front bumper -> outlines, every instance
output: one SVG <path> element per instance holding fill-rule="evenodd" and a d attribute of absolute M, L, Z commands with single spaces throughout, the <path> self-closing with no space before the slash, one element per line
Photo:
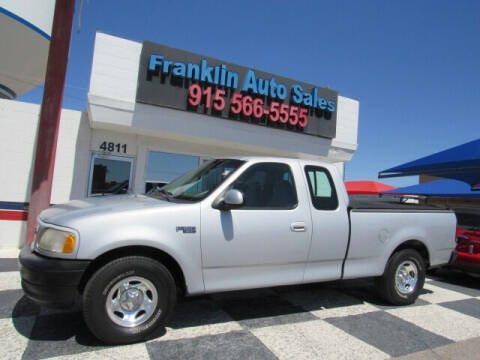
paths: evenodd
<path fill-rule="evenodd" d="M 56 259 L 43 256 L 31 251 L 30 247 L 25 246 L 22 250 L 19 256 L 21 267 L 20 271 L 22 287 L 26 295 L 35 302 L 48 307 L 61 308 L 65 308 L 72 307 L 76 302 L 79 296 L 78 288 L 84 273 L 91 261 L 81 260 Z"/>

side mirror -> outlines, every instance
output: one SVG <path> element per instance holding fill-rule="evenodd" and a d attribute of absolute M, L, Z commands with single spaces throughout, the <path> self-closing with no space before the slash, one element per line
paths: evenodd
<path fill-rule="evenodd" d="M 222 201 L 217 205 L 220 210 L 228 210 L 240 207 L 244 204 L 244 199 L 243 194 L 241 191 L 234 189 L 229 189 L 225 194 Z"/>

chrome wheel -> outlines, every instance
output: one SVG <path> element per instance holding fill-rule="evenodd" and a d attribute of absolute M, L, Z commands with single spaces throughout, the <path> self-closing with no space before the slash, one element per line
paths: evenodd
<path fill-rule="evenodd" d="M 108 294 L 106 301 L 106 308 L 109 318 L 115 323 L 124 327 L 135 327 L 147 321 L 153 314 L 156 308 L 158 301 L 158 295 L 155 286 L 148 280 L 142 277 L 128 277 L 117 282 L 111 289 Z"/>
<path fill-rule="evenodd" d="M 402 262 L 398 267 L 395 274 L 395 283 L 397 291 L 401 294 L 405 295 L 409 295 L 415 291 L 418 280 L 418 266 L 412 261 L 408 260 Z"/>

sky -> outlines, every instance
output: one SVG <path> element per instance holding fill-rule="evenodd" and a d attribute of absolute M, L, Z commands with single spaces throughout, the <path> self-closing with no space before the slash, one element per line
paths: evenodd
<path fill-rule="evenodd" d="M 100 31 L 140 42 L 148 40 L 324 87 L 328 86 L 343 95 L 360 101 L 358 149 L 346 167 L 346 180 L 376 180 L 379 171 L 476 139 L 480 136 L 480 1 L 421 0 L 413 1 L 302 1 L 244 0 L 240 1 L 84 0 L 80 18 L 80 0 L 77 0 L 63 107 L 81 110 L 85 109 L 92 59 L 95 32 Z M 43 89 L 38 86 L 17 100 L 40 103 Z M 417 183 L 417 177 L 384 179 L 395 187 Z"/>

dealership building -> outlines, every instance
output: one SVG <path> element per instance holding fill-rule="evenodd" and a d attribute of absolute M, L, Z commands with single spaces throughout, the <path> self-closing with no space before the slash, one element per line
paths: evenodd
<path fill-rule="evenodd" d="M 55 165 L 51 203 L 56 204 L 89 196 L 113 196 L 127 192 L 142 194 L 153 186 L 166 183 L 210 158 L 240 155 L 260 155 L 318 159 L 335 164 L 342 174 L 345 162 L 351 159 L 357 147 L 359 102 L 339 95 L 336 91 L 200 55 L 149 42 L 140 43 L 102 33 L 96 34 L 90 82 L 85 111 L 62 110 Z M 0 98 L 0 232 L 2 236 L 0 247 L 17 247 L 22 245 L 25 237 L 35 140 L 39 119 L 40 105 Z"/>

